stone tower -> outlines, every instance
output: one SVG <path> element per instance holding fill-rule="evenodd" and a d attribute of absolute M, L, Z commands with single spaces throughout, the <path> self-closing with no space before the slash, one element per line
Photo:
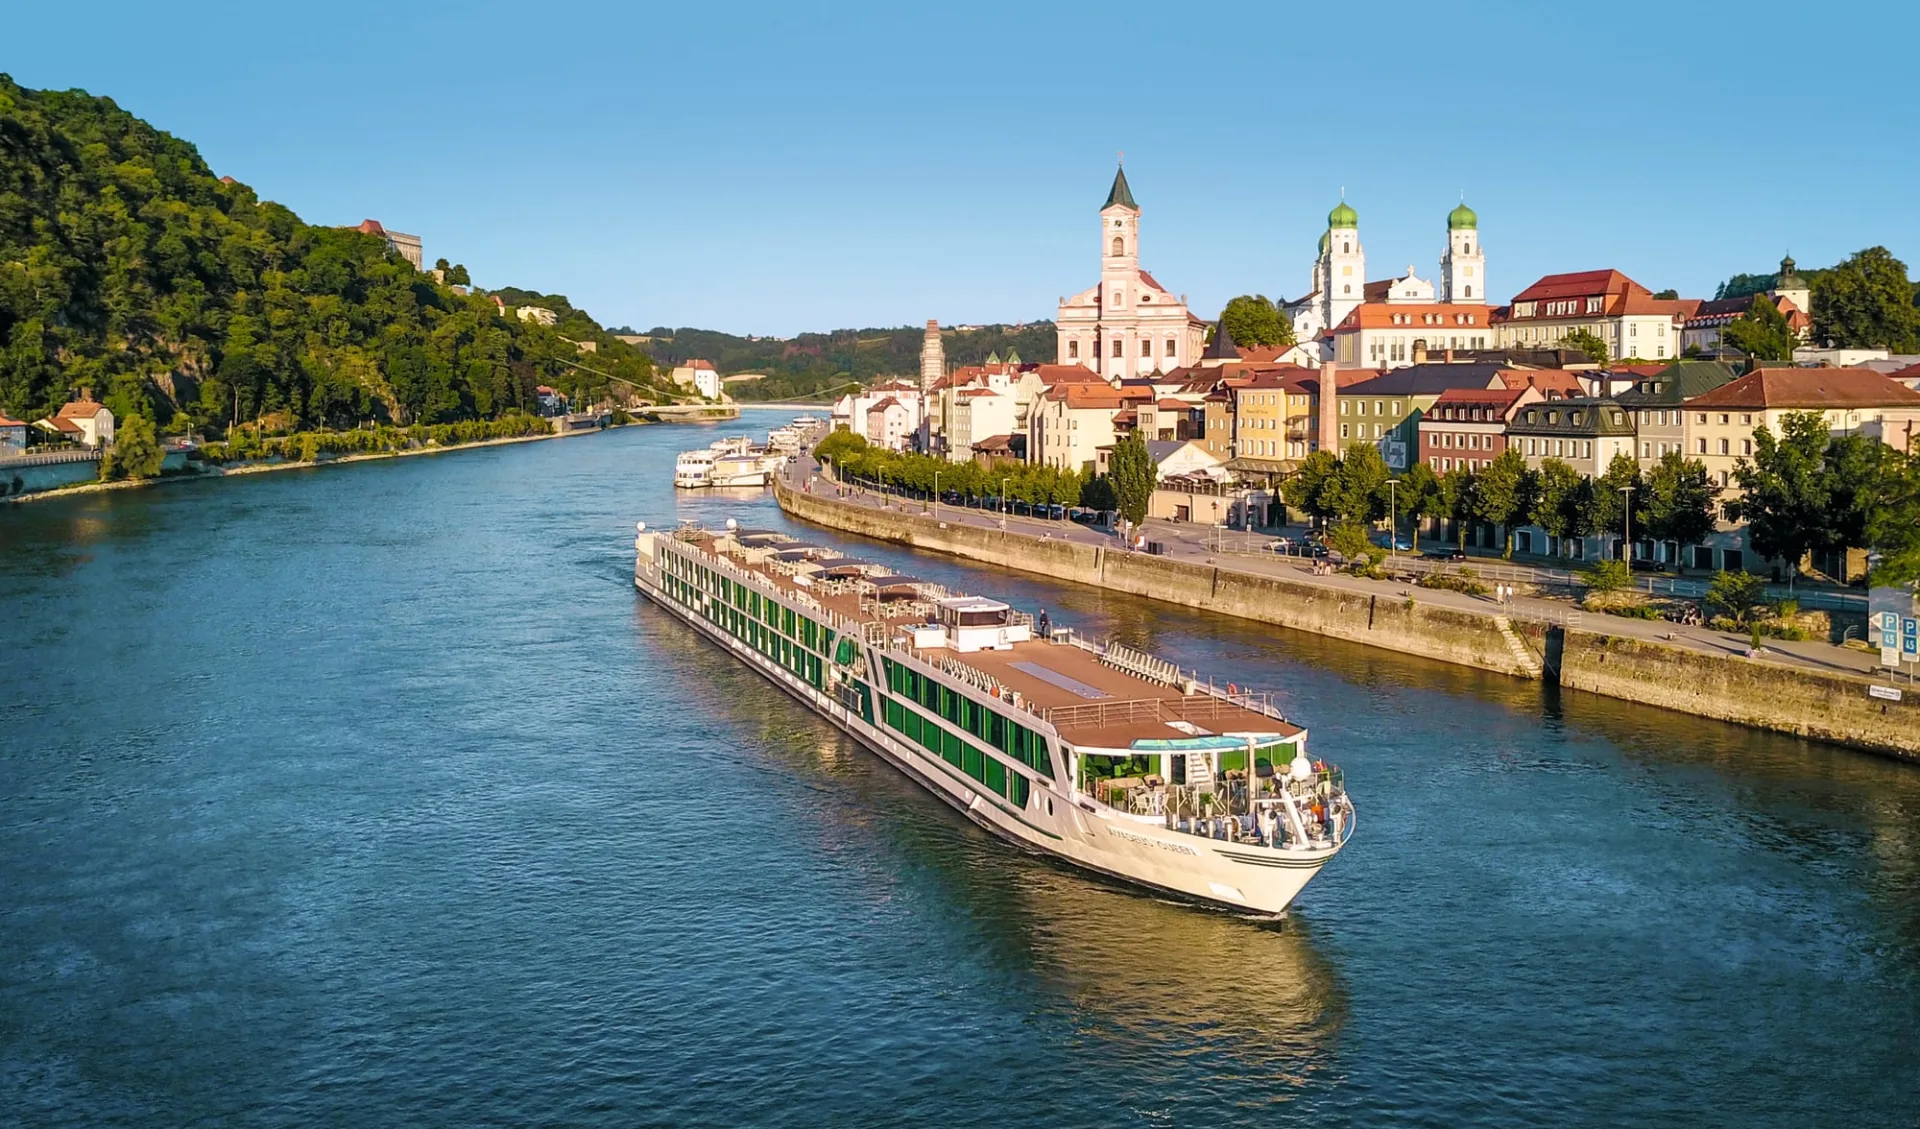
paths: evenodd
<path fill-rule="evenodd" d="M 1478 238 L 1476 214 L 1462 202 L 1448 215 L 1448 247 L 1441 260 L 1440 301 L 1452 303 L 1486 304 L 1489 298 L 1486 287 L 1484 251 Z"/>
<path fill-rule="evenodd" d="M 920 360 L 920 383 L 923 391 L 930 391 L 934 383 L 945 374 L 944 347 L 936 318 L 927 320 Z"/>

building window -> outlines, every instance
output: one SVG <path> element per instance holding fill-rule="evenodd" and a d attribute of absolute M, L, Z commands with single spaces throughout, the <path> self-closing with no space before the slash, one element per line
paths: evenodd
<path fill-rule="evenodd" d="M 1729 425 L 1730 421 L 1730 413 L 1720 413 L 1718 423 L 1723 426 Z"/>
<path fill-rule="evenodd" d="M 1718 453 L 1724 456 L 1730 453 L 1729 449 L 1730 445 L 1727 439 L 1723 438 L 1718 441 Z"/>
<path fill-rule="evenodd" d="M 1177 344 L 1176 339 L 1170 338 L 1165 341 L 1165 356 L 1169 358 L 1175 357 L 1177 353 Z"/>
<path fill-rule="evenodd" d="M 1343 440 L 1349 437 L 1349 425 L 1342 423 L 1340 431 L 1340 435 Z"/>
<path fill-rule="evenodd" d="M 1112 239 L 1111 250 L 1111 256 L 1116 257 L 1121 257 L 1124 252 L 1124 243 L 1122 237 L 1116 236 Z"/>
<path fill-rule="evenodd" d="M 1079 343 L 1077 340 L 1069 341 L 1068 359 L 1078 359 L 1080 354 L 1079 351 Z"/>
<path fill-rule="evenodd" d="M 1111 357 L 1120 359 L 1123 355 L 1123 346 L 1121 341 L 1117 339 L 1112 342 L 1111 349 Z"/>
<path fill-rule="evenodd" d="M 1753 452 L 1751 439 L 1743 439 L 1741 443 L 1742 451 L 1742 455 L 1751 456 Z"/>
<path fill-rule="evenodd" d="M 1463 288 L 1464 297 L 1471 298 L 1473 289 L 1470 283 Z"/>

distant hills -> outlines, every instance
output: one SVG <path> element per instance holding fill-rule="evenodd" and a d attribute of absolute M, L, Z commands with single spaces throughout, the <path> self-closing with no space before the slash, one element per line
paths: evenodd
<path fill-rule="evenodd" d="M 925 325 L 890 328 L 844 329 L 821 333 L 805 333 L 791 338 L 745 337 L 704 329 L 659 327 L 646 331 L 641 345 L 663 370 L 693 358 L 711 360 L 723 376 L 744 373 L 765 373 L 765 380 L 729 384 L 728 393 L 738 399 L 771 400 L 817 396 L 853 380 L 867 385 L 884 376 L 918 376 Z M 943 347 L 948 364 L 979 364 L 995 353 L 1004 359 L 1015 351 L 1024 362 L 1052 362 L 1056 346 L 1054 324 L 1048 321 L 1015 326 L 993 325 L 943 332 Z"/>

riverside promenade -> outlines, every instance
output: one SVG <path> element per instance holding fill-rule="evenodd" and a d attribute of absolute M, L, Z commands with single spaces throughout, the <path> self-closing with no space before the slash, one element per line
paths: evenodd
<path fill-rule="evenodd" d="M 807 521 L 921 548 L 1432 658 L 1691 713 L 1920 760 L 1920 694 L 1890 675 L 1873 673 L 1874 655 L 1824 643 L 1770 641 L 1752 657 L 1746 635 L 1579 610 L 1567 601 L 1522 595 L 1503 605 L 1491 598 L 1415 586 L 1406 574 L 1385 580 L 1313 572 L 1307 560 L 1261 553 L 1223 549 L 1213 528 L 1150 521 L 1145 533 L 1166 547 L 1160 556 L 1129 551 L 1108 532 L 1071 523 L 986 512 L 836 485 L 804 454 L 776 485 L 782 508 Z M 1500 568 L 1473 562 L 1491 583 Z"/>

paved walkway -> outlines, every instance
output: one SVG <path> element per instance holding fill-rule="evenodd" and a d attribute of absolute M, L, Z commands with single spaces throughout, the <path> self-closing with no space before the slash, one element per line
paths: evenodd
<path fill-rule="evenodd" d="M 1149 540 L 1163 543 L 1170 558 L 1366 595 L 1383 596 L 1516 619 L 1566 624 L 1573 615 L 1581 628 L 1602 634 L 1663 642 L 1717 655 L 1746 655 L 1750 642 L 1746 635 L 1659 621 L 1640 620 L 1577 609 L 1570 601 L 1522 595 L 1504 606 L 1492 598 L 1414 586 L 1407 577 L 1378 581 L 1342 573 L 1314 575 L 1307 560 L 1258 552 L 1218 551 L 1214 527 L 1150 520 L 1143 529 Z M 953 524 L 1005 530 L 1126 550 L 1111 532 L 1070 522 L 1010 515 L 942 504 L 937 507 L 939 519 Z M 1870 675 L 1878 668 L 1878 655 L 1819 642 L 1768 641 L 1759 660 L 1795 668 Z M 935 509 L 923 500 L 848 486 L 840 497 L 855 505 L 919 516 L 932 516 Z M 787 469 L 789 486 L 830 497 L 841 488 L 823 476 L 809 454 Z M 1230 530 L 1224 536 L 1229 550 L 1248 535 Z M 1270 537 L 1254 533 L 1252 544 L 1262 547 Z"/>

